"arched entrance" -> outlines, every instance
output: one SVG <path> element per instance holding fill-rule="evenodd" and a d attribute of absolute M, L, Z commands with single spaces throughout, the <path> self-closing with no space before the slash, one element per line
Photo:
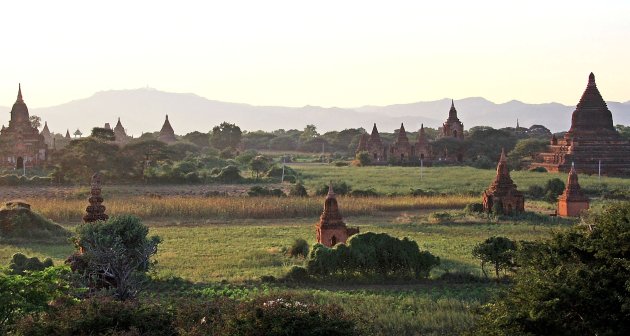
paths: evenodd
<path fill-rule="evenodd" d="M 336 245 L 337 244 L 337 240 L 336 236 L 333 235 L 331 239 L 331 247 Z"/>
<path fill-rule="evenodd" d="M 23 169 L 24 167 L 24 159 L 22 157 L 18 157 L 16 161 L 16 169 Z"/>
<path fill-rule="evenodd" d="M 453 130 L 453 137 L 457 138 L 458 135 L 457 130 Z"/>

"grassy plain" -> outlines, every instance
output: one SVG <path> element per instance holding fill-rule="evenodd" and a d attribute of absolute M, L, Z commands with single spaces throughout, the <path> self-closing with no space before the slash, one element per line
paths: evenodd
<path fill-rule="evenodd" d="M 327 164 L 291 164 L 292 168 L 297 171 L 309 190 L 325 185 L 330 181 L 344 181 L 348 183 L 355 189 L 361 189 L 374 188 L 377 192 L 385 194 L 392 193 L 408 194 L 411 189 L 421 189 L 438 193 L 453 194 L 473 194 L 478 195 L 486 189 L 496 174 L 496 170 L 488 169 L 478 169 L 470 167 L 423 167 L 421 179 L 420 167 L 376 166 L 358 167 L 348 166 L 338 167 Z M 602 177 L 601 181 L 597 176 L 579 175 L 580 185 L 595 195 L 600 192 L 609 189 L 630 190 L 630 179 L 625 178 Z M 566 181 L 568 174 L 560 173 L 556 174 L 525 171 L 512 171 L 511 177 L 521 190 L 526 190 L 532 185 L 544 186 L 549 179 L 556 178 Z"/>

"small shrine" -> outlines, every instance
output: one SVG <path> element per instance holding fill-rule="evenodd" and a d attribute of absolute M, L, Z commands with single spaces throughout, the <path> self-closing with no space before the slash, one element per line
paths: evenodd
<path fill-rule="evenodd" d="M 566 186 L 564 192 L 558 199 L 558 208 L 557 212 L 558 216 L 567 217 L 576 217 L 589 208 L 589 200 L 582 191 L 578 181 L 578 175 L 573 163 L 572 165 L 568 177 Z"/>
<path fill-rule="evenodd" d="M 496 177 L 487 190 L 483 194 L 483 208 L 485 212 L 500 211 L 500 213 L 510 215 L 524 211 L 524 197 L 522 193 L 517 190 L 517 186 L 510 177 L 504 149 L 502 150 L 497 169 Z"/>
<path fill-rule="evenodd" d="M 329 190 L 325 202 L 324 209 L 320 217 L 320 220 L 316 227 L 317 242 L 329 247 L 332 247 L 339 243 L 345 243 L 350 236 L 359 233 L 359 228 L 348 228 L 344 222 L 341 214 L 339 210 L 335 194 L 331 183 L 329 186 Z"/>
<path fill-rule="evenodd" d="M 406 131 L 402 122 L 395 142 L 390 148 L 390 157 L 400 162 L 406 162 L 410 161 L 413 155 L 413 147 L 410 143 L 407 136 Z"/>
<path fill-rule="evenodd" d="M 103 203 L 103 198 L 101 195 L 101 177 L 99 173 L 95 173 L 91 179 L 91 189 L 90 196 L 88 200 L 90 205 L 86 206 L 86 213 L 83 217 L 83 222 L 88 223 L 99 221 L 106 221 L 109 217 L 105 212 L 105 206 L 101 204 Z"/>
<path fill-rule="evenodd" d="M 177 141 L 176 138 L 174 131 L 171 125 L 169 119 L 167 114 L 163 125 L 160 131 L 158 136 L 158 140 L 164 142 L 168 144 L 174 143 Z"/>

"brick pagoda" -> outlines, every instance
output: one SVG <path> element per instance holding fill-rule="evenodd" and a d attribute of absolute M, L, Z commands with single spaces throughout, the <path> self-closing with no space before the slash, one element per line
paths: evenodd
<path fill-rule="evenodd" d="M 374 123 L 372 131 L 367 141 L 367 150 L 370 154 L 371 158 L 373 162 L 384 162 L 387 160 L 386 155 L 385 146 L 384 146 L 377 128 L 375 123 Z"/>
<path fill-rule="evenodd" d="M 589 208 L 589 199 L 584 195 L 578 182 L 578 174 L 573 164 L 572 164 L 565 189 L 563 193 L 558 200 L 558 215 L 565 217 L 576 217 Z"/>
<path fill-rule="evenodd" d="M 401 122 L 401 126 L 398 132 L 397 137 L 394 143 L 390 148 L 390 157 L 400 162 L 409 162 L 414 155 L 413 151 L 413 147 L 410 143 L 408 138 L 403 124 Z"/>
<path fill-rule="evenodd" d="M 88 200 L 90 205 L 86 206 L 86 213 L 83 217 L 83 221 L 87 223 L 99 221 L 104 221 L 109 218 L 107 214 L 105 214 L 105 206 L 101 204 L 103 203 L 103 198 L 101 195 L 101 178 L 99 173 L 95 173 L 91 179 L 91 195 Z"/>
<path fill-rule="evenodd" d="M 463 123 L 459 120 L 457 115 L 457 111 L 454 105 L 454 101 L 452 99 L 452 104 L 450 109 L 448 118 L 445 123 L 443 123 L 441 130 L 441 137 L 450 137 L 458 139 L 464 139 L 464 128 Z"/>
<path fill-rule="evenodd" d="M 30 167 L 41 165 L 47 160 L 47 147 L 44 137 L 36 128 L 31 125 L 28 108 L 23 99 L 21 85 L 19 85 L 17 99 L 12 108 L 10 114 L 10 119 L 8 127 L 3 127 L 0 133 L 0 142 L 2 157 L 0 161 L 0 165 L 19 170 Z"/>
<path fill-rule="evenodd" d="M 595 76 L 591 72 L 587 86 L 577 106 L 572 115 L 571 127 L 561 140 L 552 136 L 547 152 L 538 154 L 537 160 L 531 167 L 543 167 L 552 172 L 570 172 L 572 161 L 577 165 L 577 173 L 598 174 L 600 167 L 603 175 L 630 176 L 630 143 L 621 137 L 614 127 L 611 113 L 600 93 L 595 82 Z"/>
<path fill-rule="evenodd" d="M 329 247 L 332 247 L 338 243 L 345 243 L 350 236 L 359 232 L 359 228 L 348 228 L 344 222 L 341 214 L 339 210 L 337 201 L 331 183 L 329 186 L 329 190 L 325 202 L 324 209 L 320 217 L 320 221 L 316 226 L 316 234 L 317 242 Z"/>
<path fill-rule="evenodd" d="M 165 121 L 160 131 L 158 136 L 158 140 L 164 142 L 168 144 L 176 142 L 176 139 L 174 131 L 169 121 L 168 116 L 167 114 L 165 120 Z"/>
<path fill-rule="evenodd" d="M 422 123 L 421 127 L 418 133 L 417 139 L 414 148 L 414 153 L 417 158 L 424 160 L 428 159 L 432 159 L 431 146 L 427 137 Z"/>
<path fill-rule="evenodd" d="M 503 214 L 509 215 L 525 211 L 524 210 L 524 197 L 522 193 L 518 191 L 516 186 L 510 176 L 504 150 L 502 150 L 497 169 L 496 177 L 487 190 L 483 194 L 483 207 L 484 211 L 489 212 L 493 211 L 493 207 L 498 203 Z"/>

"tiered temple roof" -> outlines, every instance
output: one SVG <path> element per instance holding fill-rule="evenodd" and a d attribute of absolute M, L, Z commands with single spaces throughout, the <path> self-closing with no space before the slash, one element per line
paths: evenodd
<path fill-rule="evenodd" d="M 169 121 L 168 116 L 167 114 L 165 120 L 165 121 L 160 131 L 158 136 L 158 140 L 167 143 L 172 143 L 176 142 L 176 139 L 174 131 Z"/>
<path fill-rule="evenodd" d="M 561 140 L 552 136 L 547 152 L 539 154 L 536 162 L 531 167 L 543 167 L 552 172 L 568 172 L 571 168 L 571 163 L 575 162 L 577 173 L 596 174 L 600 172 L 605 175 L 619 175 L 626 176 L 630 175 L 630 143 L 622 137 L 615 129 L 613 124 L 612 115 L 597 87 L 594 74 L 591 73 L 585 90 L 572 115 L 571 127 Z"/>
<path fill-rule="evenodd" d="M 359 232 L 359 228 L 348 228 L 344 222 L 340 212 L 334 191 L 331 182 L 329 186 L 329 190 L 325 200 L 324 209 L 320 217 L 320 220 L 316 227 L 317 242 L 327 246 L 331 247 L 339 243 L 345 243 L 350 236 Z"/>
<path fill-rule="evenodd" d="M 563 194 L 558 199 L 558 215 L 571 217 L 578 216 L 583 211 L 589 208 L 589 199 L 582 191 L 578 181 L 578 175 L 573 163 L 567 179 L 567 183 Z"/>
<path fill-rule="evenodd" d="M 495 204 L 500 203 L 501 205 L 502 212 L 506 214 L 511 214 L 515 212 L 524 212 L 524 197 L 522 193 L 518 191 L 516 185 L 511 178 L 509 172 L 507 165 L 507 162 L 504 149 L 502 152 L 497 167 L 495 178 L 487 190 L 483 194 L 483 205 L 485 211 L 493 211 Z"/>
<path fill-rule="evenodd" d="M 441 136 L 444 137 L 451 137 L 459 139 L 464 139 L 464 132 L 463 123 L 459 120 L 457 115 L 457 111 L 454 105 L 454 101 L 452 100 L 451 108 L 450 109 L 448 118 L 444 124 L 443 122 Z"/>
<path fill-rule="evenodd" d="M 103 198 L 101 195 L 101 179 L 100 174 L 96 173 L 91 177 L 91 189 L 90 196 L 88 200 L 89 204 L 86 208 L 86 213 L 83 217 L 83 221 L 86 223 L 98 221 L 104 221 L 109 218 L 107 214 L 105 214 L 105 206 L 101 204 L 103 203 Z"/>

